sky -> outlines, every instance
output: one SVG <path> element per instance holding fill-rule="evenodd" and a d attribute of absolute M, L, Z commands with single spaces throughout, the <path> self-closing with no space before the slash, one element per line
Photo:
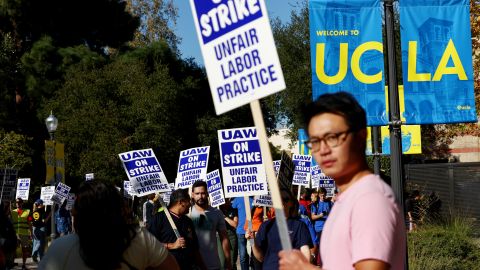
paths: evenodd
<path fill-rule="evenodd" d="M 179 11 L 179 15 L 175 29 L 175 32 L 182 40 L 179 48 L 183 58 L 194 58 L 197 63 L 203 66 L 203 61 L 197 35 L 196 33 L 189 0 L 176 0 L 175 3 Z M 264 0 L 266 4 L 268 13 L 270 19 L 278 17 L 285 23 L 289 21 L 291 11 L 295 9 L 297 0 Z"/>

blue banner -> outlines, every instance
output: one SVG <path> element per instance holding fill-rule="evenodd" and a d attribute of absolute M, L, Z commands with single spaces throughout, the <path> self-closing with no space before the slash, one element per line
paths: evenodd
<path fill-rule="evenodd" d="M 382 14 L 379 0 L 344 0 L 340 1 L 330 0 L 309 0 L 309 7 L 311 55 L 312 71 L 312 96 L 314 101 L 320 94 L 344 91 L 349 92 L 356 98 L 366 111 L 367 115 L 367 125 L 372 126 L 385 125 L 389 121 L 386 112 L 386 100 L 384 90 L 384 64 L 382 34 Z"/>
<path fill-rule="evenodd" d="M 469 0 L 401 0 L 400 5 L 400 14 L 403 76 L 405 101 L 405 118 L 407 124 L 430 124 L 476 122 L 477 118 L 475 107 L 470 23 Z"/>

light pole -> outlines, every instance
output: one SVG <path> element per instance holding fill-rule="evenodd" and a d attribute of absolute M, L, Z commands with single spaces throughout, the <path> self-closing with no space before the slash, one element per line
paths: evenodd
<path fill-rule="evenodd" d="M 56 171 L 56 162 L 55 143 L 54 134 L 57 128 L 58 124 L 58 120 L 51 112 L 49 116 L 46 118 L 45 123 L 48 131 L 50 135 L 50 140 L 53 141 L 53 159 L 54 174 L 53 172 L 54 177 L 52 183 L 54 186 L 57 184 Z M 52 202 L 50 219 L 51 217 L 51 241 L 55 240 L 56 235 L 55 222 L 55 204 L 56 203 Z"/>

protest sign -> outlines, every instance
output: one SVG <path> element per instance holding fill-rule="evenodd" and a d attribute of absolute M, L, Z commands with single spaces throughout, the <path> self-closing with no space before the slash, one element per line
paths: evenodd
<path fill-rule="evenodd" d="M 85 175 L 85 180 L 87 181 L 94 180 L 94 173 L 89 173 Z"/>
<path fill-rule="evenodd" d="M 161 192 L 165 192 L 170 190 L 167 179 L 152 149 L 145 149 L 141 150 L 137 150 L 121 153 L 119 156 L 122 162 L 135 194 L 139 196 L 147 195 L 152 193 Z"/>
<path fill-rule="evenodd" d="M 131 181 L 124 181 L 123 188 L 123 196 L 126 198 L 130 199 L 134 196 L 135 196 L 133 192 L 132 186 L 130 182 Z"/>
<path fill-rule="evenodd" d="M 207 172 L 208 161 L 210 146 L 206 146 L 204 147 L 200 147 L 188 149 L 180 152 L 180 154 L 177 173 L 177 177 L 175 183 L 175 187 L 183 189 L 192 186 L 195 181 L 201 180 L 205 181 L 205 179 Z"/>
<path fill-rule="evenodd" d="M 0 169 L 0 178 L 1 184 L 0 188 L 1 192 L 0 197 L 0 201 L 4 202 L 9 202 L 15 200 L 15 196 L 16 182 L 18 170 L 10 169 Z"/>
<path fill-rule="evenodd" d="M 268 191 L 266 181 L 265 169 L 263 165 L 261 152 L 256 130 L 253 126 L 247 128 L 243 128 L 223 130 L 218 131 L 222 170 L 226 197 L 240 197 L 267 194 Z"/>
<path fill-rule="evenodd" d="M 286 88 L 270 26 L 264 0 L 246 1 L 216 0 L 190 0 L 191 7 L 202 53 L 205 60 L 205 65 L 214 102 L 216 113 L 220 114 L 249 103 L 255 125 L 259 132 L 259 146 L 262 150 L 267 166 L 266 173 L 269 179 L 273 198 L 274 207 L 277 211 L 276 221 L 278 226 L 282 247 L 286 250 L 291 250 L 291 245 L 284 213 L 279 209 L 283 208 L 277 183 L 274 179 L 274 173 L 271 155 L 261 109 L 258 99 L 277 92 Z M 233 179 L 226 179 L 225 168 L 222 166 L 227 197 L 231 195 L 227 193 L 230 188 L 232 193 L 241 193 L 238 189 L 234 192 L 233 187 L 226 184 Z M 266 182 L 262 187 L 253 185 L 244 185 L 256 190 L 267 189 Z"/>
<path fill-rule="evenodd" d="M 288 154 L 284 151 L 282 151 L 281 162 L 280 167 L 278 173 L 278 180 L 280 188 L 287 190 L 291 190 L 291 189 L 294 173 L 295 164 L 293 162 L 289 154 Z"/>
<path fill-rule="evenodd" d="M 217 115 L 285 89 L 285 84 L 268 17 L 264 0 L 248 1 L 207 0 L 190 0 L 191 7 L 201 49 Z"/>
<path fill-rule="evenodd" d="M 169 183 L 170 190 L 166 192 L 162 193 L 162 199 L 164 203 L 168 205 L 170 202 L 170 198 L 172 193 L 175 189 L 175 184 L 173 183 Z"/>
<path fill-rule="evenodd" d="M 319 166 L 317 165 L 311 167 L 311 180 L 312 188 L 316 189 L 319 188 L 321 177 L 322 172 Z"/>
<path fill-rule="evenodd" d="M 67 199 L 66 210 L 72 210 L 74 205 L 75 199 L 76 197 L 74 193 L 69 193 Z"/>
<path fill-rule="evenodd" d="M 336 187 L 335 184 L 334 180 L 330 177 L 325 175 L 326 174 L 321 173 L 320 176 L 319 187 L 322 188 L 322 187 L 326 189 L 327 191 L 327 197 L 332 197 L 334 193 L 335 187 Z"/>
<path fill-rule="evenodd" d="M 222 187 L 222 183 L 219 170 L 214 170 L 216 171 L 211 172 L 206 176 L 207 182 L 207 188 L 209 195 L 210 200 L 210 204 L 212 207 L 216 207 L 225 203 L 225 200 Z"/>
<path fill-rule="evenodd" d="M 44 186 L 46 187 L 41 187 L 41 192 L 40 199 L 42 199 L 44 203 L 44 205 L 53 205 L 53 203 L 51 199 L 55 191 L 55 186 Z"/>
<path fill-rule="evenodd" d="M 271 196 L 270 189 L 268 189 L 268 194 L 262 195 L 258 195 L 254 197 L 253 205 L 260 206 L 271 207 L 273 206 L 273 202 Z M 279 169 L 280 169 L 281 160 L 275 160 L 274 162 L 273 160 L 274 171 L 275 169 L 275 174 L 277 177 L 278 178 Z"/>
<path fill-rule="evenodd" d="M 20 198 L 26 201 L 26 199 L 27 201 L 29 196 L 30 182 L 30 178 L 19 178 L 17 183 L 16 198 Z"/>
<path fill-rule="evenodd" d="M 54 193 L 51 198 L 51 201 L 59 205 L 63 204 L 63 203 L 68 197 L 69 192 L 71 188 L 68 186 L 60 182 L 57 186 Z"/>
<path fill-rule="evenodd" d="M 293 184 L 301 186 L 305 186 L 307 187 L 309 186 L 310 178 L 311 163 L 312 157 L 308 155 L 293 155 L 292 159 L 295 166 L 293 180 Z"/>

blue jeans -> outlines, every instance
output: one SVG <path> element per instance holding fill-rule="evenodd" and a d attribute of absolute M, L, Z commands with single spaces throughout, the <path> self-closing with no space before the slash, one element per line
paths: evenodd
<path fill-rule="evenodd" d="M 42 259 L 44 255 L 44 251 L 46 242 L 46 238 L 45 227 L 33 227 L 33 240 L 32 257 L 35 257 L 39 256 L 40 260 Z"/>
<path fill-rule="evenodd" d="M 249 270 L 249 257 L 247 251 L 247 239 L 245 238 L 245 234 L 237 234 L 238 241 L 238 245 L 240 261 L 241 270 Z"/>

